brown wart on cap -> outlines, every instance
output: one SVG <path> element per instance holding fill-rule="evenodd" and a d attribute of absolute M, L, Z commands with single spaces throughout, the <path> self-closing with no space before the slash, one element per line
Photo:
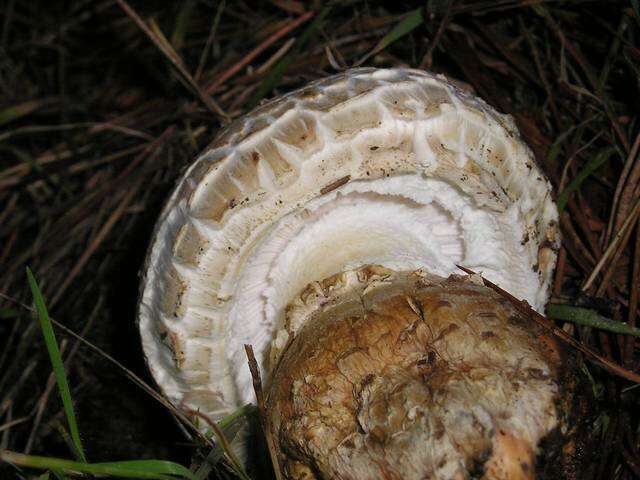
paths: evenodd
<path fill-rule="evenodd" d="M 157 225 L 143 277 L 139 319 L 143 346 L 153 376 L 169 400 L 216 419 L 255 399 L 243 345 L 250 344 L 267 379 L 297 325 L 289 314 L 300 295 L 323 297 L 325 288 L 339 288 L 341 273 L 375 263 L 393 271 L 423 270 L 443 278 L 457 271 L 456 264 L 464 264 L 541 311 L 547 299 L 559 241 L 557 210 L 551 198 L 551 187 L 518 134 L 511 118 L 500 114 L 479 99 L 457 89 L 443 77 L 408 69 L 356 69 L 319 81 L 266 104 L 236 121 L 187 170 L 168 202 Z M 491 343 L 493 329 L 477 333 Z"/>

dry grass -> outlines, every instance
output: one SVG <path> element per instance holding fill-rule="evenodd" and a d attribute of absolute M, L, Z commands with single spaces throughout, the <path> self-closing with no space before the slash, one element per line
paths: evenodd
<path fill-rule="evenodd" d="M 447 74 L 464 82 L 501 111 L 511 113 L 566 205 L 560 219 L 564 237 L 554 287 L 554 302 L 591 308 L 614 320 L 637 323 L 640 285 L 640 172 L 639 145 L 640 6 L 638 0 L 618 1 L 493 0 L 408 2 L 349 1 L 327 7 L 293 0 L 148 2 L 123 0 L 27 1 L 6 0 L 0 7 L 0 336 L 0 449 L 68 457 L 69 450 L 58 428 L 63 415 L 43 342 L 32 313 L 20 305 L 31 301 L 24 268 L 28 264 L 38 278 L 52 315 L 148 380 L 134 323 L 138 273 L 156 216 L 176 177 L 226 122 L 243 114 L 261 100 L 352 65 L 420 67 Z M 93 460 L 160 457 L 188 464 L 207 451 L 187 440 L 166 409 L 154 402 L 109 363 L 72 337 L 59 334 L 88 456 Z M 597 427 L 602 438 L 595 478 L 633 478 L 640 475 L 640 390 L 594 367 L 591 371 L 603 412 Z M 640 358 L 636 338 L 565 324 L 565 330 L 609 358 L 637 371 Z"/>

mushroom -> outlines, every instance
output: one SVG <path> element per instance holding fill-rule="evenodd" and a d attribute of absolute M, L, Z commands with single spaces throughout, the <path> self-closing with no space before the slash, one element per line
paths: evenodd
<path fill-rule="evenodd" d="M 291 352 L 327 352 L 322 361 L 339 363 L 342 353 L 314 337 L 326 330 L 328 342 L 341 341 L 335 334 L 355 322 L 366 331 L 375 327 L 364 320 L 379 309 L 393 335 L 414 335 L 409 328 L 418 312 L 432 312 L 439 302 L 452 302 L 440 324 L 461 326 L 452 337 L 466 343 L 462 350 L 479 348 L 469 359 L 481 361 L 478 352 L 493 349 L 506 357 L 486 367 L 490 378 L 477 385 L 502 389 L 508 382 L 521 382 L 519 367 L 531 373 L 531 387 L 498 392 L 494 399 L 521 398 L 513 407 L 488 411 L 462 396 L 455 407 L 469 412 L 468 423 L 453 424 L 472 445 L 458 445 L 430 458 L 446 459 L 446 474 L 426 478 L 468 478 L 455 472 L 469 471 L 473 449 L 525 458 L 531 474 L 539 441 L 563 423 L 556 403 L 564 378 L 538 343 L 542 336 L 522 318 L 509 324 L 514 313 L 481 287 L 458 286 L 459 280 L 443 280 L 463 264 L 540 310 L 545 307 L 559 243 L 558 214 L 551 197 L 551 186 L 521 139 L 511 118 L 498 113 L 480 99 L 459 90 L 443 76 L 410 69 L 367 69 L 354 69 L 313 83 L 265 104 L 229 125 L 187 170 L 168 201 L 157 224 L 143 276 L 138 326 L 149 367 L 161 390 L 173 402 L 217 419 L 255 398 L 243 345 L 252 344 L 263 372 L 273 374 L 268 394 L 275 416 L 270 422 L 280 436 L 296 428 L 284 425 L 291 401 L 300 401 L 307 416 L 315 407 L 332 416 L 336 406 L 310 403 L 314 391 L 291 383 L 289 375 L 304 382 L 320 368 Z M 420 348 L 413 346 L 387 368 L 394 386 L 426 366 L 402 370 L 418 359 Z M 450 426 L 445 418 L 425 417 L 413 442 Z M 365 292 L 373 283 L 361 279 L 363 268 L 387 270 L 379 295 Z M 348 286 L 328 293 L 322 281 L 345 278 Z M 376 401 L 377 380 L 363 380 L 371 401 Z M 361 478 L 334 470 L 319 470 L 328 477 Z M 398 426 L 394 422 L 381 425 L 384 439 Z M 491 331 L 497 336 L 481 348 L 482 334 Z M 381 422 L 380 412 L 370 411 L 365 422 Z M 477 307 L 477 321 L 459 317 Z M 331 433 L 333 441 L 343 442 L 341 426 Z M 494 415 L 514 415 L 513 419 L 491 423 Z M 433 293 L 433 289 L 451 288 L 458 294 Z M 423 411 L 418 408 L 404 411 L 408 419 Z M 434 395 L 450 395 L 465 382 Z M 353 342 L 376 340 L 353 333 Z M 409 302 L 387 295 L 403 291 Z M 355 302 L 352 291 L 361 293 L 362 304 Z M 426 349 L 436 338 L 419 340 Z M 314 438 L 324 443 L 322 426 Z M 411 444 L 398 437 L 399 449 Z M 300 294 L 313 297 L 307 307 Z M 493 326 L 489 330 L 479 328 L 484 321 Z M 302 464 L 319 468 L 314 459 Z M 291 473 L 291 478 L 315 478 L 308 476 Z M 397 478 L 411 478 L 400 469 Z M 552 342 L 547 342 L 552 352 L 559 351 Z M 442 357 L 435 365 L 447 365 Z"/>

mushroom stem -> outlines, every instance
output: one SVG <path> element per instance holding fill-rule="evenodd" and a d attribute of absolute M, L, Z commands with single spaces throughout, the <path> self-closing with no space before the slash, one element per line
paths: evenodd
<path fill-rule="evenodd" d="M 395 272 L 378 266 L 365 266 L 355 271 L 345 272 L 310 286 L 288 307 L 286 325 L 288 339 L 278 358 L 267 395 L 266 412 L 284 477 L 292 479 L 375 479 L 463 479 L 524 480 L 536 478 L 572 478 L 583 461 L 575 447 L 581 439 L 576 437 L 576 409 L 586 410 L 586 401 L 574 396 L 575 373 L 572 358 L 547 331 L 519 312 L 512 304 L 471 277 L 440 278 L 421 271 Z M 548 452 L 543 445 L 558 434 L 560 438 Z M 551 458 L 555 458 L 556 466 L 539 466 Z"/>

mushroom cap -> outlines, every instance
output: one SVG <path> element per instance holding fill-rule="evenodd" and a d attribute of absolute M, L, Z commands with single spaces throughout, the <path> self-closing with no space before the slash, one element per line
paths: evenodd
<path fill-rule="evenodd" d="M 139 323 L 144 351 L 153 376 L 169 400 L 217 419 L 254 398 L 243 345 L 252 344 L 260 365 L 267 370 L 270 345 L 283 324 L 286 305 L 309 283 L 360 265 L 375 263 L 398 270 L 423 269 L 445 277 L 456 270 L 456 262 L 478 271 L 511 293 L 541 310 L 546 302 L 558 244 L 557 211 L 551 197 L 551 187 L 518 134 L 512 119 L 495 111 L 483 101 L 456 88 L 442 76 L 406 69 L 356 69 L 321 80 L 271 101 L 230 124 L 187 170 L 167 202 L 156 227 L 142 278 Z"/>
<path fill-rule="evenodd" d="M 310 285 L 289 307 L 284 329 L 288 338 L 273 373 L 266 401 L 267 426 L 273 439 L 280 467 L 286 478 L 311 480 L 325 478 L 360 479 L 444 479 L 527 480 L 535 478 L 578 478 L 584 461 L 575 445 L 586 438 L 575 429 L 582 419 L 586 404 L 578 398 L 573 357 L 544 329 L 518 311 L 509 301 L 470 277 L 450 276 L 447 280 L 421 271 L 397 272 L 378 266 L 365 266 Z M 552 445 L 547 439 L 556 436 Z"/>

